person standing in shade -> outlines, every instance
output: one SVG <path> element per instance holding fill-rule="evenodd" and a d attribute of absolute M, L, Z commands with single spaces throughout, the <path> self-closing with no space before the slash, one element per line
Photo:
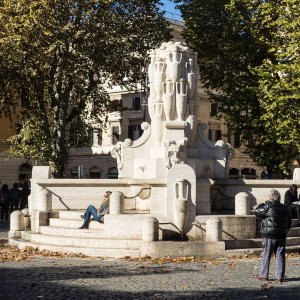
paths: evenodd
<path fill-rule="evenodd" d="M 28 207 L 28 197 L 30 194 L 30 190 L 27 182 L 24 182 L 22 189 L 20 192 L 20 210 L 21 210 Z"/>
<path fill-rule="evenodd" d="M 13 187 L 10 191 L 10 210 L 11 214 L 14 210 L 18 210 L 20 205 L 20 191 L 18 187 L 18 183 L 14 183 L 13 186 Z"/>
<path fill-rule="evenodd" d="M 104 215 L 109 213 L 109 198 L 112 192 L 110 191 L 106 191 L 103 197 L 101 205 L 98 211 L 97 210 L 94 205 L 89 205 L 84 214 L 85 215 L 81 215 L 81 218 L 85 220 L 84 221 L 83 224 L 77 229 L 88 229 L 91 216 L 93 216 L 94 220 L 100 222 L 98 223 L 103 223 L 104 221 L 103 215 L 104 217 Z"/>
<path fill-rule="evenodd" d="M 5 218 L 6 221 L 8 221 L 9 209 L 10 201 L 10 197 L 9 199 L 10 194 L 9 189 L 7 184 L 3 184 L 2 188 L 1 189 L 0 196 L 0 200 L 1 216 L 1 220 L 3 220 Z"/>
<path fill-rule="evenodd" d="M 289 190 L 286 191 L 284 201 L 285 205 L 287 205 L 290 209 L 292 213 L 292 215 L 295 214 L 298 220 L 298 224 L 300 227 L 300 205 L 293 203 L 300 200 L 299 199 L 297 196 L 297 185 L 293 184 L 289 189 Z"/>
<path fill-rule="evenodd" d="M 275 253 L 276 259 L 276 266 L 275 277 L 279 283 L 283 282 L 285 277 L 285 255 L 286 237 L 291 226 L 292 222 L 291 210 L 285 205 L 280 202 L 280 193 L 273 188 L 270 193 L 270 200 L 260 204 L 255 209 L 255 216 L 262 218 L 260 233 L 261 233 L 263 250 L 262 252 L 261 271 L 257 278 L 261 280 L 269 280 L 269 267 L 272 254 Z"/>

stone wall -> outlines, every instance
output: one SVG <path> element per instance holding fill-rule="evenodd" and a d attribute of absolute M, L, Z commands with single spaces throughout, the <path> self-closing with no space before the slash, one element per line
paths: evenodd
<path fill-rule="evenodd" d="M 275 189 L 279 191 L 281 196 L 281 202 L 283 203 L 284 199 L 284 195 L 291 185 L 294 184 L 300 186 L 300 180 L 218 180 L 212 187 L 212 196 L 213 194 L 212 203 L 222 193 L 223 197 L 222 209 L 234 209 L 234 199 L 235 195 L 241 192 L 246 192 L 250 197 L 250 209 L 252 209 L 258 204 L 264 202 L 269 199 L 269 194 L 271 189 Z"/>

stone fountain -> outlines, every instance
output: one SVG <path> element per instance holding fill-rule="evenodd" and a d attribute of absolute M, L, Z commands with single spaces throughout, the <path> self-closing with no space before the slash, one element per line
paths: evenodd
<path fill-rule="evenodd" d="M 142 124 L 143 134 L 138 140 L 134 141 L 127 139 L 123 142 L 118 142 L 111 155 L 117 159 L 119 174 L 119 178 L 128 179 L 165 179 L 168 187 L 160 198 L 151 197 L 150 213 L 155 216 L 163 216 L 172 221 L 182 234 L 188 233 L 191 229 L 196 216 L 200 214 L 211 214 L 210 187 L 214 180 L 226 178 L 229 159 L 233 156 L 234 152 L 230 145 L 220 141 L 213 143 L 207 138 L 204 132 L 207 126 L 197 119 L 200 100 L 198 95 L 199 69 L 197 62 L 197 53 L 188 48 L 184 43 L 171 41 L 162 44 L 160 48 L 149 51 L 150 63 L 148 69 L 148 73 L 150 92 L 148 100 L 148 109 L 151 122 Z"/>

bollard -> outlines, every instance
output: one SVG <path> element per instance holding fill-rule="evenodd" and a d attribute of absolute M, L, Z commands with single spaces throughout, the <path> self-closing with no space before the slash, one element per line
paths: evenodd
<path fill-rule="evenodd" d="M 123 213 L 124 199 L 124 194 L 121 192 L 113 192 L 110 197 L 110 207 L 109 209 L 110 215 L 118 215 Z"/>
<path fill-rule="evenodd" d="M 235 215 L 250 215 L 250 199 L 248 194 L 244 192 L 240 192 L 242 193 L 238 193 L 235 197 Z"/>
<path fill-rule="evenodd" d="M 221 241 L 222 239 L 222 220 L 216 217 L 209 217 L 206 222 L 206 242 L 214 242 Z"/>
<path fill-rule="evenodd" d="M 158 220 L 154 217 L 146 217 L 144 221 L 143 222 L 143 241 L 146 242 L 158 241 L 159 224 Z"/>
<path fill-rule="evenodd" d="M 20 231 L 24 230 L 24 216 L 22 212 L 18 210 L 17 210 L 13 212 L 12 212 L 10 216 L 10 231 Z"/>
<path fill-rule="evenodd" d="M 26 229 L 30 227 L 30 220 L 29 209 L 27 208 L 25 208 L 21 211 L 24 216 L 24 229 Z"/>
<path fill-rule="evenodd" d="M 51 201 L 49 199 L 49 194 L 48 190 L 43 188 L 39 193 L 38 206 L 38 211 L 42 211 L 43 212 L 47 211 L 52 210 L 51 203 Z"/>

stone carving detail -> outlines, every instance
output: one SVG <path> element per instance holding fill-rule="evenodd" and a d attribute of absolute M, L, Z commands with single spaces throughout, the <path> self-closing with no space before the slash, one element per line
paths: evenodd
<path fill-rule="evenodd" d="M 129 146 L 128 147 L 133 145 L 133 141 L 131 139 L 127 138 L 127 140 L 126 138 L 124 142 L 125 146 Z"/>
<path fill-rule="evenodd" d="M 165 141 L 166 153 L 166 158 L 165 156 L 166 162 L 166 168 L 170 169 L 170 168 L 176 164 L 185 163 L 186 159 L 186 153 L 185 140 L 183 141 L 167 141 L 169 140 Z"/>
<path fill-rule="evenodd" d="M 118 176 L 118 178 L 123 178 L 123 170 L 122 172 L 123 167 L 123 163 L 121 151 L 122 147 L 121 143 L 117 143 L 117 144 L 111 151 L 111 156 L 117 160 Z"/>
<path fill-rule="evenodd" d="M 188 146 L 194 147 L 197 129 L 197 113 L 199 106 L 199 101 L 197 85 L 199 68 L 197 64 L 197 54 L 187 47 L 185 43 L 171 41 L 162 44 L 160 48 L 156 49 L 150 51 L 150 63 L 148 69 L 150 92 L 148 100 L 148 108 L 151 121 L 151 128 L 152 142 L 157 151 L 157 157 L 165 151 L 162 147 L 165 139 L 169 139 L 173 135 L 170 130 L 166 134 L 166 127 L 168 122 L 168 129 L 172 128 L 175 135 L 175 140 L 178 136 L 175 132 L 184 128 L 184 135 L 180 139 L 184 137 L 188 139 Z M 170 166 L 185 160 L 177 153 L 186 152 L 181 149 L 176 151 L 173 144 L 173 149 L 165 149 L 169 153 L 167 156 L 168 161 L 167 165 Z M 177 141 L 176 145 L 180 147 Z"/>
<path fill-rule="evenodd" d="M 186 226 L 188 215 L 188 194 L 189 196 L 188 184 L 186 180 L 182 179 L 177 179 L 177 181 L 175 185 L 175 195 L 176 197 L 174 205 L 174 222 L 177 227 L 180 231 L 182 235 L 185 234 L 185 230 L 184 230 Z"/>

